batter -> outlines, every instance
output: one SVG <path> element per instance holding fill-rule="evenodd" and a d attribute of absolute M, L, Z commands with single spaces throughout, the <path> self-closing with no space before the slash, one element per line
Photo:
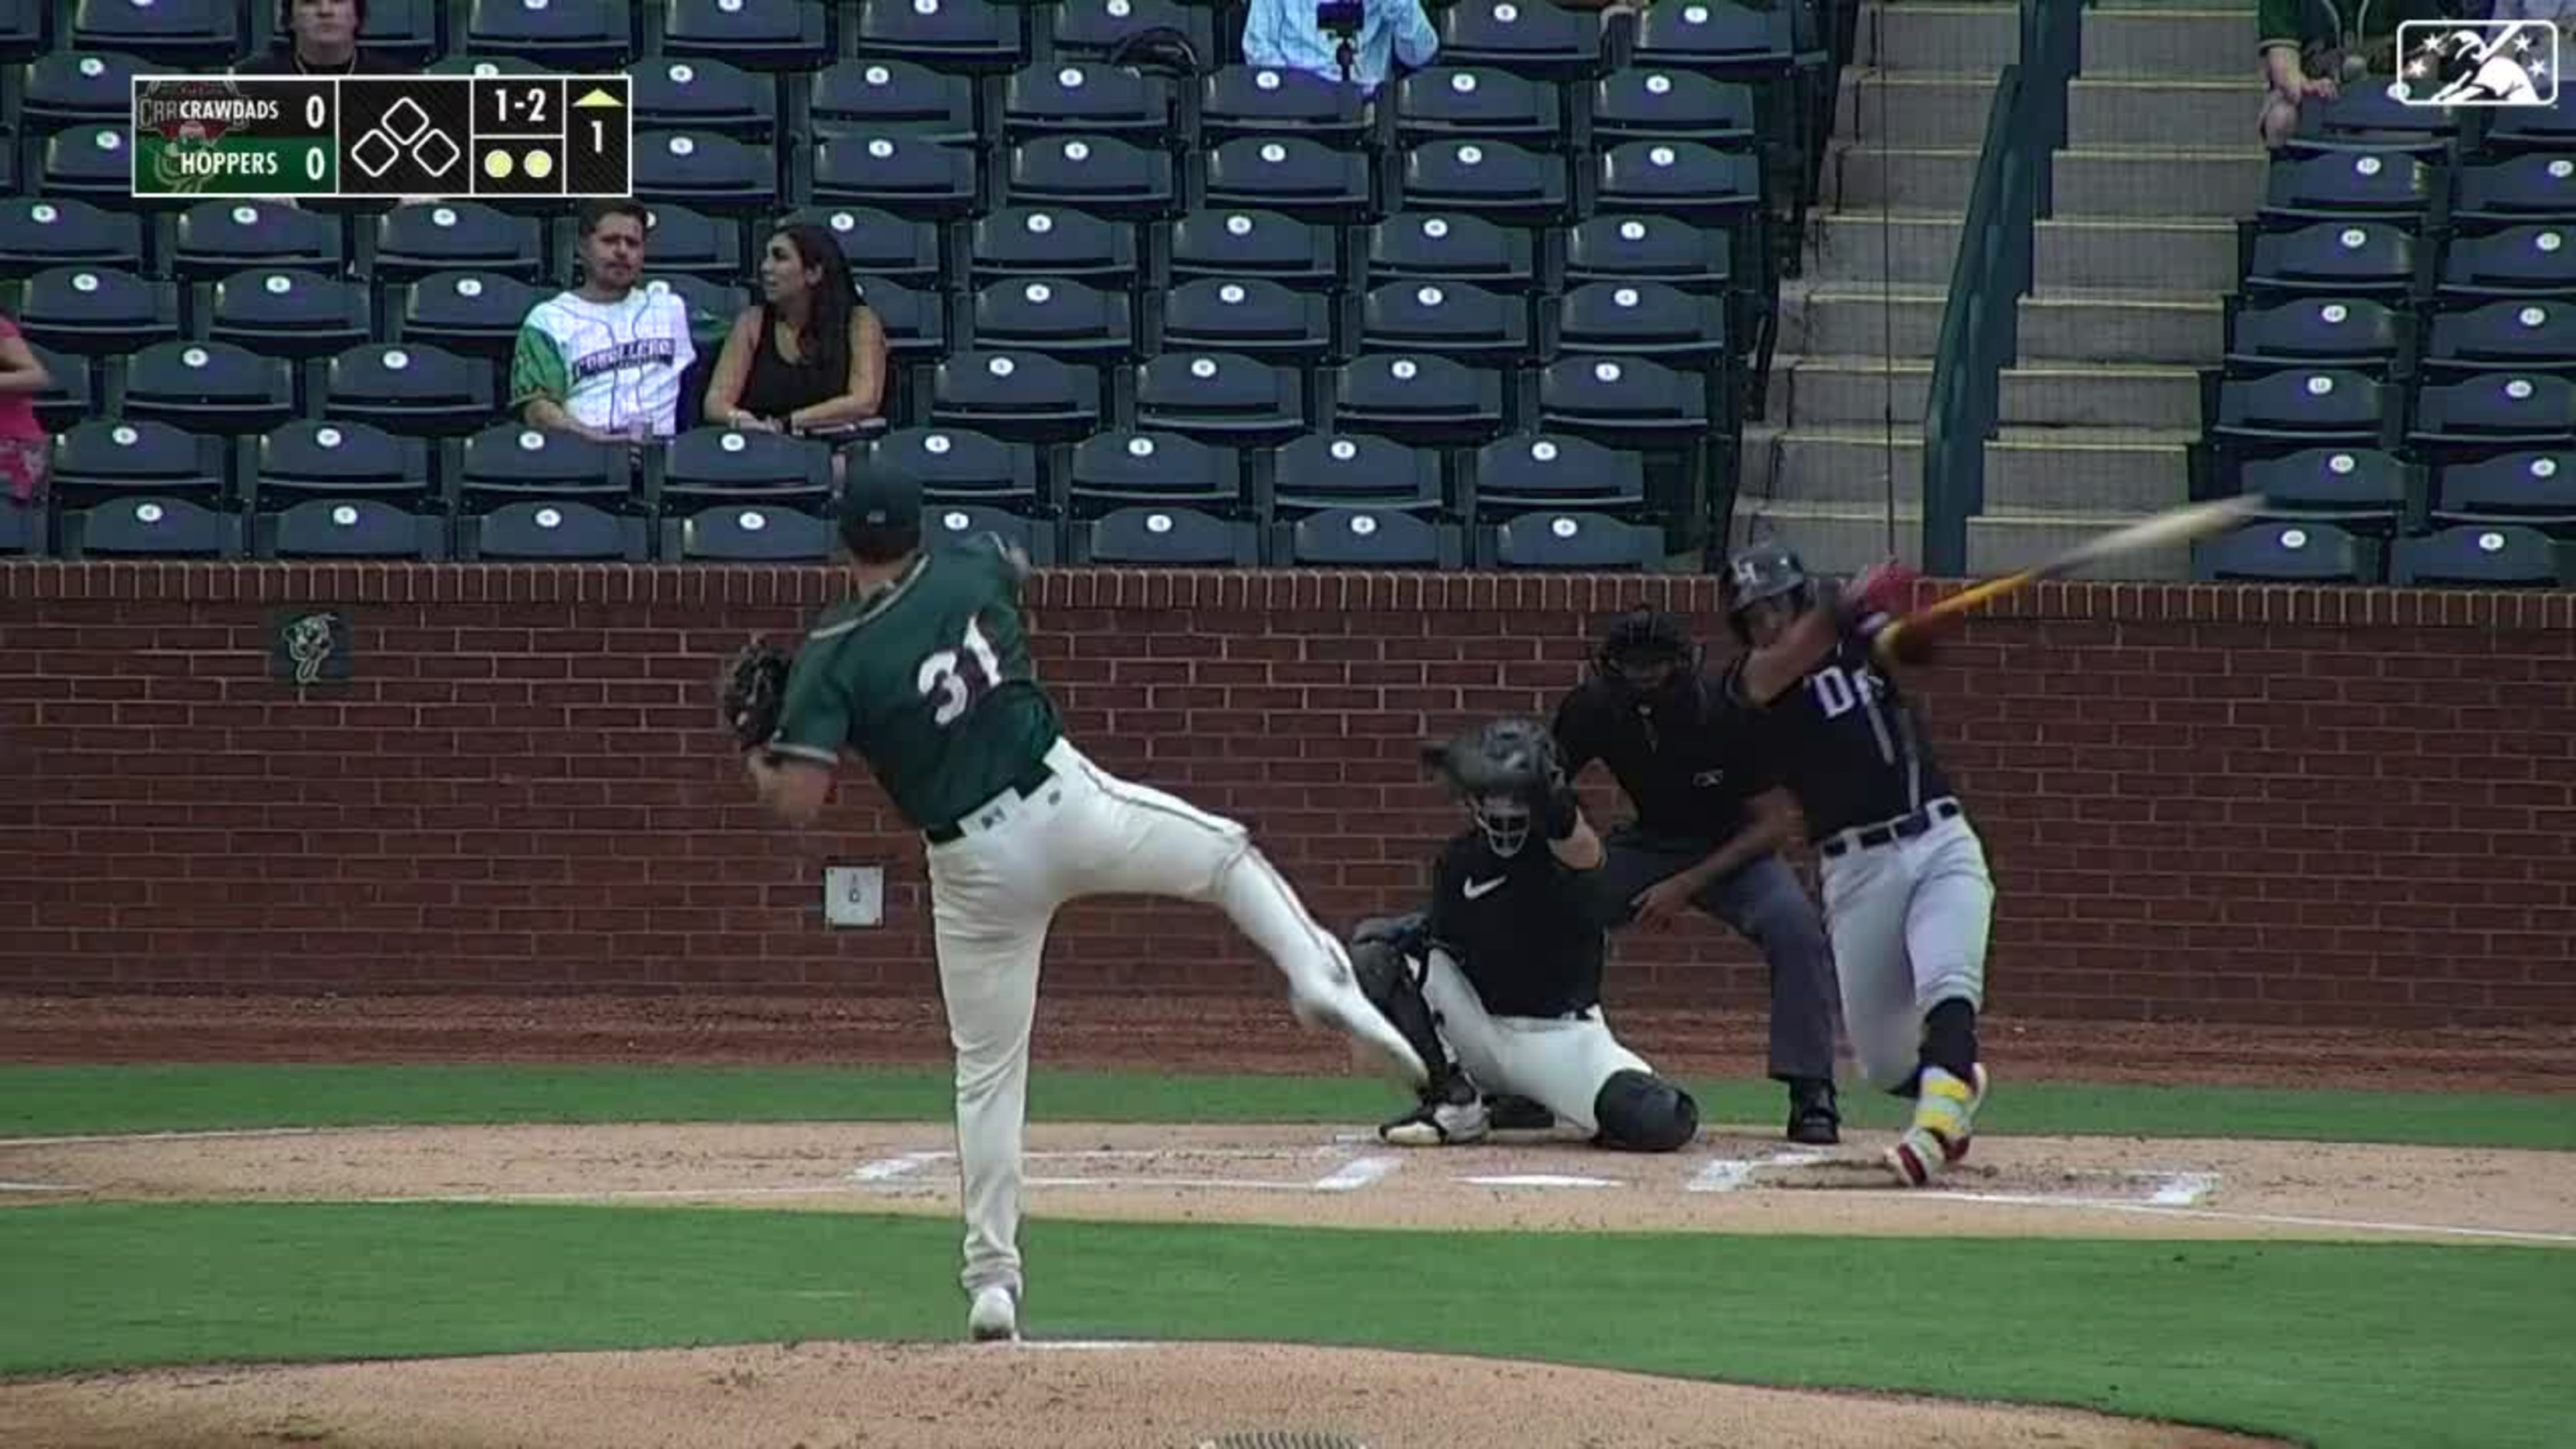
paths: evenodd
<path fill-rule="evenodd" d="M 1307 1025 L 1341 1030 L 1410 1086 L 1428 1079 L 1422 1060 L 1359 990 L 1342 944 L 1318 925 L 1241 825 L 1100 769 L 1063 736 L 1056 707 L 1032 668 L 1019 599 L 1029 563 L 992 536 L 923 550 L 918 481 L 893 472 L 853 468 L 839 521 L 853 593 L 821 614 L 795 655 L 772 741 L 746 754 L 746 767 L 764 803 L 799 827 L 816 819 L 844 753 L 863 759 L 899 813 L 924 835 L 941 988 L 955 1053 L 957 1138 L 966 1229 L 962 1278 L 974 1340 L 1015 1340 L 1025 1282 L 1019 1247 L 1028 1054 L 1041 952 L 1053 916 L 1065 902 L 1100 894 L 1143 894 L 1206 902 L 1221 908 L 1287 978 L 1293 1012 Z"/>

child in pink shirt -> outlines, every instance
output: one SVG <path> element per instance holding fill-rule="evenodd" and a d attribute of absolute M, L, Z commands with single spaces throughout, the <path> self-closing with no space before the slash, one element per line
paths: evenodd
<path fill-rule="evenodd" d="M 52 380 L 11 319 L 0 314 L 0 491 L 23 506 L 42 495 L 49 465 L 50 440 L 34 409 L 34 397 L 52 388 Z"/>

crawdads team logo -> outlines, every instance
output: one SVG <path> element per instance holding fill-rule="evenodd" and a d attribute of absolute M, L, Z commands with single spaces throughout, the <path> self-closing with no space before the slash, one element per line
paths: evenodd
<path fill-rule="evenodd" d="M 2558 99 L 2559 33 L 2550 21 L 2408 21 L 2400 24 L 2396 47 L 2397 81 L 2392 93 L 2404 104 L 2423 106 L 2514 107 L 2553 107 Z"/>

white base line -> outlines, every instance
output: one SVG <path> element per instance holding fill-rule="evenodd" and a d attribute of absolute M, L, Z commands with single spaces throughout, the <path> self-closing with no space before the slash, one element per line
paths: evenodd
<path fill-rule="evenodd" d="M 876 1182 L 910 1175 L 933 1161 L 952 1154 L 925 1152 L 915 1152 L 863 1163 L 848 1173 L 848 1180 L 855 1182 Z"/>
<path fill-rule="evenodd" d="M 1023 1179 L 1024 1185 L 1032 1187 L 1145 1189 L 1176 1188 L 1231 1190 L 1278 1190 L 1304 1192 L 1337 1190 L 1306 1181 L 1228 1179 L 1218 1178 L 1131 1178 L 1029 1177 Z"/>
<path fill-rule="evenodd" d="M 191 1140 L 207 1140 L 314 1136 L 327 1132 L 347 1132 L 377 1130 L 365 1127 L 326 1128 L 302 1127 L 296 1128 L 236 1129 L 0 1138 L 0 1147 L 39 1147 L 63 1145 Z"/>
<path fill-rule="evenodd" d="M 1396 1170 L 1400 1163 L 1400 1159 L 1390 1156 L 1364 1156 L 1351 1161 L 1334 1172 L 1316 1180 L 1312 1185 L 1314 1190 L 1332 1192 L 1356 1190 L 1382 1179 Z"/>
<path fill-rule="evenodd" d="M 1768 1166 L 1792 1166 L 1827 1160 L 1824 1154 L 1805 1151 L 1786 1150 L 1773 1152 L 1756 1159 L 1713 1158 L 1686 1184 L 1685 1192 L 1733 1192 L 1742 1187 L 1757 1168 Z"/>
<path fill-rule="evenodd" d="M 2114 1199 L 2094 1199 L 1953 1192 L 1918 1192 L 1905 1195 L 1915 1199 L 1946 1199 L 2120 1212 L 2162 1217 L 2484 1238 L 2517 1241 L 2576 1244 L 2576 1234 L 2382 1221 L 2306 1215 L 2233 1211 L 2190 1206 L 2173 1206 Z"/>
<path fill-rule="evenodd" d="M 0 1181 L 0 1192 L 21 1193 L 79 1193 L 93 1191 L 86 1186 Z"/>

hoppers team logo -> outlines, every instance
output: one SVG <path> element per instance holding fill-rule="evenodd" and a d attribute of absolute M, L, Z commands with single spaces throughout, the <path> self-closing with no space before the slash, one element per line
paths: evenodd
<path fill-rule="evenodd" d="M 2422 106 L 2515 107 L 2554 106 L 2558 98 L 2558 31 L 2546 21 L 2408 21 L 2400 24 L 2395 55 L 2399 77 L 2392 93 L 2404 104 Z"/>

